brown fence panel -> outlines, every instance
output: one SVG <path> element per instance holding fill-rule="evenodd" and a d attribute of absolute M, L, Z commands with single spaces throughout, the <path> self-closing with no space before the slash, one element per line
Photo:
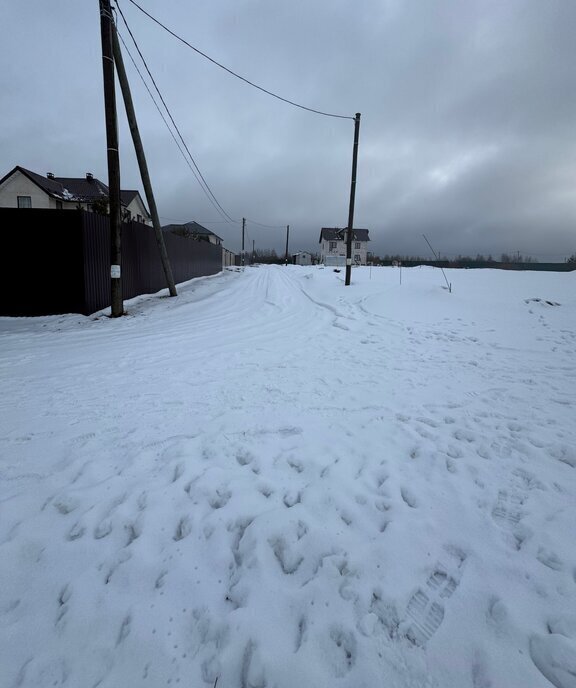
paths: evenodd
<path fill-rule="evenodd" d="M 194 277 L 206 276 L 218 273 L 222 270 L 222 254 L 223 250 L 221 246 L 217 246 L 206 241 L 196 241 L 189 238 L 180 237 L 171 233 L 167 232 L 164 237 L 176 283 L 184 282 Z"/>
<path fill-rule="evenodd" d="M 37 316 L 76 312 L 80 313 L 84 311 L 83 256 L 80 211 L 6 208 L 0 208 L 0 225 L 2 233 L 2 268 L 0 272 L 0 316 Z"/>
<path fill-rule="evenodd" d="M 82 313 L 86 315 L 110 306 L 110 234 L 108 217 L 83 211 L 61 210 L 0 208 L 0 226 L 3 232 L 3 264 L 0 273 L 0 316 L 31 316 L 67 313 Z M 141 294 L 156 293 L 167 286 L 153 229 L 145 225 L 133 222 L 122 225 L 122 261 L 123 299 L 129 299 Z M 167 233 L 164 237 L 176 284 L 196 277 L 219 273 L 222 269 L 222 248 L 205 242 L 200 242 Z"/>
<path fill-rule="evenodd" d="M 167 287 L 166 281 L 153 228 L 136 222 L 123 223 L 122 232 L 122 278 L 123 298 L 127 300 L 139 295 L 155 293 Z M 84 213 L 85 277 L 86 308 L 85 313 L 91 313 L 110 306 L 110 286 L 109 229 L 108 218 L 91 213 Z M 222 248 L 208 243 L 165 233 L 164 238 L 174 277 L 177 284 L 196 277 L 215 274 L 222 270 Z"/>
<path fill-rule="evenodd" d="M 108 217 L 93 213 L 83 212 L 81 229 L 83 240 L 83 254 L 84 274 L 83 297 L 84 303 L 82 312 L 86 315 L 109 306 L 111 301 L 110 282 L 110 231 Z"/>

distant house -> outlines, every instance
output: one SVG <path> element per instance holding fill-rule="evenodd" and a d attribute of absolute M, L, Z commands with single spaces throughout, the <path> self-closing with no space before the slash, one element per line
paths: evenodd
<path fill-rule="evenodd" d="M 297 265 L 312 265 L 313 261 L 312 254 L 306 251 L 300 251 L 292 255 L 292 262 Z"/>
<path fill-rule="evenodd" d="M 322 228 L 319 241 L 321 254 L 320 262 L 326 265 L 345 265 L 346 255 L 346 229 L 334 228 Z M 352 263 L 358 265 L 367 265 L 367 260 L 369 234 L 369 230 L 365 229 L 353 229 L 352 244 Z"/>
<path fill-rule="evenodd" d="M 222 264 L 223 268 L 233 266 L 236 264 L 236 254 L 223 247 L 222 250 Z"/>
<path fill-rule="evenodd" d="M 162 231 L 171 232 L 180 236 L 188 237 L 202 241 L 207 241 L 218 246 L 222 245 L 222 238 L 217 235 L 210 230 L 206 228 L 194 221 L 192 221 L 182 224 L 170 224 L 162 227 Z"/>
<path fill-rule="evenodd" d="M 19 166 L 17 166 L 0 180 L 0 207 L 58 209 L 83 209 L 87 211 L 99 211 L 101 207 L 106 211 L 108 207 L 109 188 L 89 172 L 82 178 L 57 177 L 52 173 L 43 176 Z M 124 219 L 131 219 L 151 226 L 151 218 L 138 190 L 121 190 L 122 211 Z"/>

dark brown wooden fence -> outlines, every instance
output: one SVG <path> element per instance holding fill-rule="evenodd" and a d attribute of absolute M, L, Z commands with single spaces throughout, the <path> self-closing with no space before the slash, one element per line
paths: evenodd
<path fill-rule="evenodd" d="M 32 316 L 68 313 L 81 313 L 87 315 L 110 305 L 110 246 L 108 217 L 84 211 L 0 208 L 0 229 L 2 233 L 2 268 L 0 272 L 0 316 Z M 122 263 L 123 299 L 129 299 L 141 294 L 154 293 L 166 287 L 166 283 L 153 230 L 146 225 L 131 222 L 123 224 L 122 237 Z M 164 237 L 176 284 L 201 276 L 215 274 L 222 270 L 222 248 L 203 241 L 196 241 L 166 233 Z"/>

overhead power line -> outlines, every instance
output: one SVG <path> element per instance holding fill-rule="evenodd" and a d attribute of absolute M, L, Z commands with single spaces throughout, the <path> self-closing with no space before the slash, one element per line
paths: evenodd
<path fill-rule="evenodd" d="M 219 220 L 200 220 L 199 222 L 218 224 L 238 224 L 242 221 L 232 219 L 224 210 L 220 211 L 211 197 L 206 190 L 202 181 L 204 178 L 200 171 L 196 172 L 186 154 L 186 150 L 197 168 L 197 165 L 193 159 L 180 133 L 181 143 L 174 133 L 161 107 L 156 99 L 130 50 L 127 45 L 120 31 L 117 28 L 117 34 L 133 65 L 165 125 L 186 163 L 195 177 L 198 183 L 216 210 L 227 219 Z M 251 224 L 264 228 L 279 229 L 284 229 L 285 225 L 273 225 L 265 224 L 248 219 Z M 135 39 L 128 26 L 125 18 L 118 7 L 123 20 L 132 38 L 132 41 L 137 45 Z M 147 66 L 140 50 L 139 54 L 147 69 L 153 82 L 155 82 Z M 162 219 L 176 222 L 175 218 L 169 218 L 163 217 Z M 160 93 L 159 94 L 165 108 L 168 109 Z M 159 87 L 155 84 L 157 92 Z"/>
<path fill-rule="evenodd" d="M 193 173 L 204 192 L 216 210 L 226 218 L 230 222 L 235 223 L 239 222 L 231 217 L 222 206 L 216 197 L 206 180 L 190 151 L 170 111 L 148 66 L 146 61 L 121 9 L 118 4 L 118 10 L 147 72 L 180 140 L 190 159 L 195 169 L 191 168 Z M 139 76 L 144 82 L 149 93 L 153 97 L 141 73 L 136 66 Z M 125 42 L 121 37 L 122 43 L 126 48 L 133 63 L 136 67 L 135 61 L 128 50 Z M 152 99 L 159 110 L 166 125 L 168 126 L 167 122 L 154 98 Z M 176 142 L 182 154 L 182 149 L 176 140 Z M 173 133 L 169 127 L 168 127 L 174 139 L 175 138 Z"/>
<path fill-rule="evenodd" d="M 263 224 L 255 221 L 249 218 L 246 218 L 247 222 L 248 222 L 254 225 L 265 228 L 278 229 L 285 229 L 286 225 L 278 226 L 269 225 L 267 224 Z"/>
<path fill-rule="evenodd" d="M 138 66 L 127 45 L 121 33 L 117 30 L 118 35 L 134 67 L 146 89 L 149 95 L 174 141 L 188 166 L 196 178 L 202 188 L 201 182 L 187 157 L 185 152 L 169 124 L 161 108 L 155 98 Z M 172 219 L 170 218 L 162 218 L 165 219 Z M 222 222 L 229 222 L 226 220 Z"/>
<path fill-rule="evenodd" d="M 305 106 L 283 97 L 273 92 L 258 85 L 230 69 L 194 46 L 170 29 L 140 6 L 135 0 L 129 0 L 133 5 L 154 22 L 175 38 L 194 51 L 206 59 L 230 74 L 251 86 L 277 99 L 293 106 L 316 114 L 334 118 L 355 120 L 355 117 L 331 113 L 319 110 Z"/>

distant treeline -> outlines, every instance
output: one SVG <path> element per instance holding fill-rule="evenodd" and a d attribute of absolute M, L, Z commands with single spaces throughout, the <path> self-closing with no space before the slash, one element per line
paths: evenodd
<path fill-rule="evenodd" d="M 488 255 L 478 254 L 474 257 L 466 255 L 461 255 L 451 258 L 444 257 L 440 260 L 411 256 L 386 254 L 382 257 L 368 254 L 368 264 L 388 266 L 400 264 L 405 267 L 411 267 L 423 265 L 446 268 L 486 268 L 520 270 L 565 271 L 576 270 L 576 253 L 571 256 L 561 263 L 542 263 L 529 256 L 525 257 L 520 254 L 514 255 L 503 253 L 498 258 Z M 268 264 L 283 264 L 285 260 L 285 254 L 278 255 L 275 249 L 256 249 L 252 251 L 247 248 L 245 252 L 245 264 L 255 263 Z M 312 254 L 313 261 L 317 263 L 320 259 L 319 254 Z"/>
<path fill-rule="evenodd" d="M 487 268 L 517 270 L 566 271 L 576 270 L 576 253 L 561 263 L 541 263 L 531 257 L 513 256 L 504 253 L 496 260 L 491 255 L 485 256 L 479 254 L 475 257 L 467 256 L 460 256 L 453 258 L 443 258 L 439 260 L 432 260 L 415 256 L 387 255 L 382 257 L 374 256 L 370 259 L 373 265 L 401 265 L 405 267 L 412 267 L 423 265 L 446 268 Z"/>

